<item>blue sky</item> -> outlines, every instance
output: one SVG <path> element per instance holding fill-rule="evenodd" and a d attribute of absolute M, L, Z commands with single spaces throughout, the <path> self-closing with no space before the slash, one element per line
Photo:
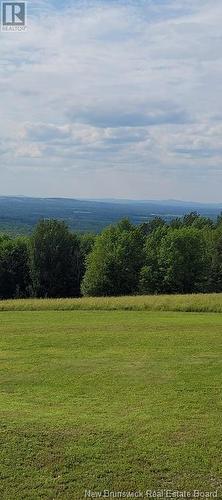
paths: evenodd
<path fill-rule="evenodd" d="M 221 97 L 222 71 L 222 0 L 80 0 L 65 2 L 37 0 L 28 3 L 28 28 L 26 33 L 0 33 L 0 80 L 1 102 L 0 143 L 0 194 L 12 194 L 101 198 L 163 199 L 170 198 L 203 201 L 222 201 L 221 189 L 222 173 L 222 101 Z"/>

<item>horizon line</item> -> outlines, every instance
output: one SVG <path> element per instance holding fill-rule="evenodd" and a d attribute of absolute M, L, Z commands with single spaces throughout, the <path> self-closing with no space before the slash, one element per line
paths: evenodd
<path fill-rule="evenodd" d="M 135 202 L 142 203 L 182 203 L 192 205 L 221 205 L 222 207 L 222 202 L 204 201 L 185 200 L 172 198 L 166 199 L 160 198 L 162 199 L 147 199 L 141 198 L 143 199 L 133 198 L 123 198 L 107 197 L 103 198 L 97 197 L 91 197 L 59 196 L 55 196 L 49 195 L 45 196 L 37 195 L 10 194 L 0 194 L 0 198 L 23 198 L 44 200 L 57 199 L 64 200 L 83 201 L 108 202 L 126 202 L 137 203 Z"/>

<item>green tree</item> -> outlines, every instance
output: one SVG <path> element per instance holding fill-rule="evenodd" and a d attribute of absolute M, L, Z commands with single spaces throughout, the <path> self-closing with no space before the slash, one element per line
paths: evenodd
<path fill-rule="evenodd" d="M 87 233 L 85 234 L 78 235 L 79 247 L 80 251 L 79 260 L 79 285 L 81 285 L 81 283 L 85 274 L 87 265 L 87 258 L 91 252 L 93 248 L 96 238 L 96 234 Z"/>
<path fill-rule="evenodd" d="M 206 283 L 206 278 L 208 263 L 206 244 L 203 234 L 200 230 L 190 227 L 184 227 L 176 230 L 169 229 L 166 236 L 162 239 L 159 257 L 159 264 L 161 271 L 163 282 L 163 291 L 170 293 L 190 293 L 199 291 L 203 291 Z"/>
<path fill-rule="evenodd" d="M 216 225 L 218 227 L 222 227 L 222 212 L 217 216 Z"/>
<path fill-rule="evenodd" d="M 212 250 L 212 257 L 210 274 L 209 283 L 209 291 L 214 292 L 222 292 L 222 227 L 220 224 L 213 235 Z"/>
<path fill-rule="evenodd" d="M 145 222 L 139 225 L 139 229 L 141 232 L 143 236 L 147 236 L 154 232 L 157 229 L 166 225 L 166 223 L 164 219 L 160 217 L 154 217 L 153 219 L 148 222 Z"/>
<path fill-rule="evenodd" d="M 182 219 L 182 225 L 185 226 L 191 226 L 200 218 L 200 214 L 195 211 L 194 211 L 187 214 L 186 213 Z"/>
<path fill-rule="evenodd" d="M 79 241 L 77 237 L 69 232 L 69 230 L 65 223 L 55 220 L 41 220 L 37 226 L 31 238 L 30 253 L 30 260 L 33 292 L 36 297 L 63 297 L 78 296 L 80 285 L 79 281 L 80 277 L 79 271 L 80 263 L 80 254 Z"/>
<path fill-rule="evenodd" d="M 28 240 L 23 237 L 12 239 L 6 236 L 0 237 L 0 298 L 3 299 L 23 297 L 27 296 L 29 292 L 30 277 L 29 270 L 29 257 Z"/>
<path fill-rule="evenodd" d="M 103 231 L 97 238 L 92 251 L 87 260 L 87 266 L 86 273 L 83 280 L 82 287 L 82 291 L 83 295 L 100 296 L 107 295 L 112 296 L 132 294 L 136 293 L 138 288 L 138 278 L 143 259 L 143 239 L 139 230 L 130 224 L 128 220 L 124 220 L 115 226 L 110 226 Z"/>
<path fill-rule="evenodd" d="M 144 248 L 144 265 L 141 270 L 140 274 L 139 285 L 139 289 L 140 293 L 145 294 L 161 293 L 163 286 L 163 282 L 162 271 L 160 267 L 159 258 L 160 250 L 161 246 L 161 242 L 167 233 L 168 229 L 166 225 L 159 225 L 156 230 L 155 230 L 146 238 Z"/>
<path fill-rule="evenodd" d="M 177 217 L 173 218 L 170 222 L 170 227 L 174 229 L 178 229 L 182 227 L 183 225 L 183 218 L 179 217 Z"/>

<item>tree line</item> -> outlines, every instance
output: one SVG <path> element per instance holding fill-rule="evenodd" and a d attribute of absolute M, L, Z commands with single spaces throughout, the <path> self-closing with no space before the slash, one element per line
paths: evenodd
<path fill-rule="evenodd" d="M 209 218 L 201 216 L 194 211 L 181 218 L 176 218 L 168 224 L 159 216 L 148 222 L 135 226 L 126 219 L 104 229 L 99 235 L 87 234 L 83 235 L 72 233 L 64 222 L 56 220 L 41 220 L 30 237 L 11 237 L 4 234 L 0 235 L 0 299 L 35 297 L 78 297 L 82 295 L 89 296 L 110 296 L 142 294 L 213 292 L 222 292 L 222 215 L 214 222 Z"/>

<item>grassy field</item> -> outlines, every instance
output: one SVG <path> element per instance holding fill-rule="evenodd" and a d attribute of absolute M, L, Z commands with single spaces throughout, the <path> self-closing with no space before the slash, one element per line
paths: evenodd
<path fill-rule="evenodd" d="M 16 311 L 67 310 L 101 310 L 152 311 L 170 311 L 193 312 L 222 312 L 222 294 L 194 294 L 192 295 L 162 295 L 118 297 L 85 298 L 67 299 L 36 299 L 10 300 L 0 301 L 0 311 Z"/>
<path fill-rule="evenodd" d="M 1 417 L 0 468 L 0 498 L 5 500 L 30 499 L 85 499 L 85 489 L 96 493 L 105 490 L 143 492 L 146 499 L 146 490 L 200 490 L 218 494 L 218 498 L 222 498 L 222 482 L 221 379 L 222 316 L 217 313 L 199 313 L 109 310 L 62 310 L 78 308 L 82 301 L 56 301 L 32 301 L 0 302 L 1 385 L 0 408 Z M 148 306 L 158 298 L 137 298 L 128 301 L 129 308 Z M 198 298 L 177 298 L 175 306 L 191 303 Z M 128 308 L 124 298 L 113 302 L 113 310 L 121 303 L 123 309 Z M 93 299 L 84 299 L 83 309 L 92 309 Z M 106 309 L 111 309 L 111 299 L 97 302 Z M 221 296 L 216 296 L 215 308 L 222 310 Z M 205 304 L 212 308 L 213 300 L 204 295 Z M 61 310 L 41 310 L 49 306 L 56 309 L 56 303 Z M 169 304 L 171 299 L 159 298 Z"/>

